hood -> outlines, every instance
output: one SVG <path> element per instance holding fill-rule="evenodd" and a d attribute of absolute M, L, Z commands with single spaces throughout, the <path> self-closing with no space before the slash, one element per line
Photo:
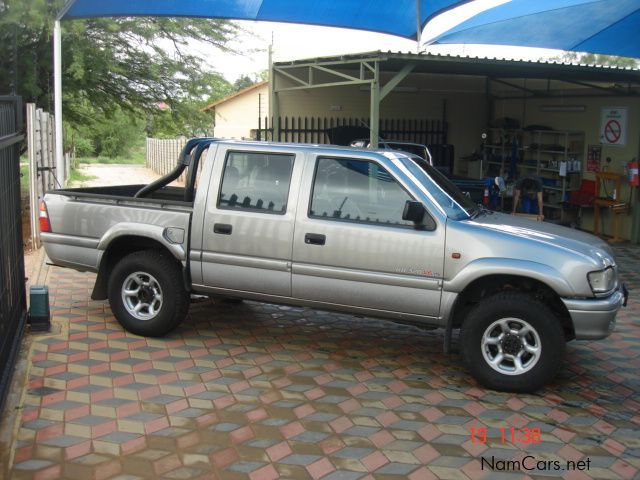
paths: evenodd
<path fill-rule="evenodd" d="M 614 263 L 613 251 L 607 242 L 591 234 L 574 229 L 546 222 L 533 221 L 519 216 L 495 212 L 486 212 L 473 219 L 464 221 L 476 226 L 514 236 L 525 240 L 547 244 L 551 246 L 568 250 L 587 257 L 593 260 L 601 260 L 603 268 Z"/>

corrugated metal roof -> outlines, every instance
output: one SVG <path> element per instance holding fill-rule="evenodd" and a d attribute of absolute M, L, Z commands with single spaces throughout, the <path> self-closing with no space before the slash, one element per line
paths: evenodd
<path fill-rule="evenodd" d="M 608 82 L 619 81 L 640 84 L 640 68 L 582 64 L 558 61 L 536 60 L 517 60 L 493 57 L 463 56 L 445 54 L 390 52 L 375 51 L 352 54 L 288 61 L 275 63 L 276 66 L 288 66 L 330 63 L 335 66 L 339 64 L 342 69 L 357 69 L 357 64 L 347 62 L 365 59 L 380 61 L 380 71 L 395 72 L 408 62 L 416 62 L 414 73 L 462 74 L 508 78 L 525 78 L 574 79 Z"/>

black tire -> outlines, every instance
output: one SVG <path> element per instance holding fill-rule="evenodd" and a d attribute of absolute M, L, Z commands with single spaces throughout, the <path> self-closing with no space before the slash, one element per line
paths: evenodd
<path fill-rule="evenodd" d="M 177 327 L 185 319 L 190 303 L 190 297 L 184 286 L 182 272 L 178 263 L 166 253 L 155 250 L 146 250 L 132 253 L 121 259 L 114 268 L 109 278 L 108 295 L 111 309 L 119 323 L 128 331 L 142 336 L 157 337 L 165 335 Z M 144 291 L 137 294 L 125 295 L 124 288 L 126 282 L 128 286 L 134 286 L 139 283 L 135 279 L 148 280 L 148 285 L 140 286 Z M 136 301 L 144 306 L 138 314 L 131 314 L 136 305 Z M 137 318 L 133 315 L 146 316 L 150 318 Z M 156 298 L 160 293 L 160 301 Z M 153 302 L 153 310 L 149 303 Z"/>
<path fill-rule="evenodd" d="M 560 320 L 545 305 L 525 293 L 507 292 L 497 294 L 482 301 L 470 311 L 462 326 L 460 334 L 461 352 L 465 366 L 482 385 L 495 390 L 515 392 L 532 392 L 540 388 L 552 380 L 559 370 L 565 353 L 566 341 Z M 503 333 L 505 329 L 512 328 L 517 331 L 519 325 L 524 328 L 526 324 L 532 328 L 533 332 L 519 336 L 512 333 Z M 518 356 L 522 373 L 517 374 L 514 356 Z M 540 354 L 529 353 L 528 348 L 535 352 L 536 343 L 539 343 Z M 496 361 L 495 367 L 490 364 L 490 360 Z M 511 323 L 503 319 L 514 319 Z M 493 343 L 501 337 L 497 344 Z M 521 336 L 526 337 L 523 342 Z"/>
<path fill-rule="evenodd" d="M 221 300 L 223 303 L 230 304 L 241 304 L 243 303 L 243 299 L 242 298 L 234 297 L 222 297 Z"/>

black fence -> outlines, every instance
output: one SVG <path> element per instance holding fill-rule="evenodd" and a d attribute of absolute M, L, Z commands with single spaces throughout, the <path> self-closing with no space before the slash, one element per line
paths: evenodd
<path fill-rule="evenodd" d="M 272 120 L 266 117 L 258 119 L 258 127 L 255 131 L 255 139 L 260 140 L 265 140 L 301 143 L 314 143 L 321 144 L 330 143 L 326 132 L 330 129 L 341 126 L 363 127 L 368 129 L 370 124 L 368 119 L 362 118 L 291 117 L 280 117 L 280 131 L 278 137 L 274 139 Z M 379 135 L 381 139 L 410 142 L 431 145 L 440 145 L 447 144 L 447 124 L 446 120 L 415 119 L 381 119 L 379 126 Z"/>
<path fill-rule="evenodd" d="M 20 147 L 23 140 L 22 129 L 22 106 L 20 97 L 0 96 L 0 268 L 0 408 L 1 410 L 10 383 L 16 357 L 24 329 L 27 310 L 26 303 L 24 257 L 22 231 L 20 179 Z"/>

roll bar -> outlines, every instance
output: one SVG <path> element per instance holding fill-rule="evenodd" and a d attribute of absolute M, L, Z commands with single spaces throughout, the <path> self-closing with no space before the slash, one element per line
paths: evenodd
<path fill-rule="evenodd" d="M 203 138 L 195 138 L 188 141 L 182 150 L 178 158 L 177 166 L 168 174 L 158 179 L 142 188 L 135 193 L 134 198 L 142 198 L 166 186 L 179 177 L 189 165 L 192 172 L 196 172 L 202 152 L 212 143 L 218 139 L 205 137 Z M 195 178 L 195 173 L 190 173 L 187 186 L 185 193 L 185 201 L 190 201 L 190 197 L 187 194 L 187 192 L 193 193 Z M 194 156 L 190 153 L 195 149 Z"/>

